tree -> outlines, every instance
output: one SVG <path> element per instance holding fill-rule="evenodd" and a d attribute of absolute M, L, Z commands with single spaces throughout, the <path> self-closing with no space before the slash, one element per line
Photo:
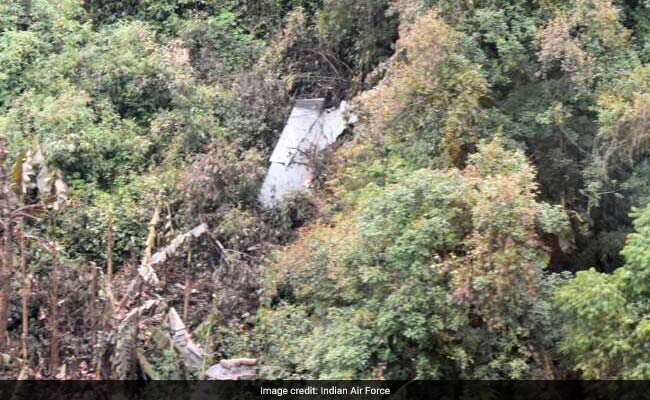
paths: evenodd
<path fill-rule="evenodd" d="M 2 238 L 0 244 L 0 346 L 0 350 L 4 350 L 7 343 L 7 326 L 9 313 L 10 287 L 11 280 L 14 270 L 15 247 L 14 246 L 14 226 L 16 218 L 15 212 L 17 207 L 17 203 L 10 179 L 6 171 L 5 165 L 7 154 L 3 144 L 0 140 L 0 205 L 2 225 Z"/>
<path fill-rule="evenodd" d="M 554 301 L 562 322 L 562 339 L 560 343 L 560 350 L 570 357 L 569 367 L 575 369 L 586 379 L 648 379 L 650 375 L 650 361 L 647 345 L 650 335 L 650 320 L 647 315 L 650 310 L 649 292 L 650 282 L 650 206 L 633 212 L 635 232 L 628 235 L 627 241 L 622 253 L 627 263 L 610 274 L 600 273 L 593 269 L 578 272 L 574 278 L 557 289 Z"/>
<path fill-rule="evenodd" d="M 432 10 L 416 18 L 413 23 L 402 28 L 401 37 L 397 44 L 398 50 L 391 60 L 386 75 L 378 85 L 360 96 L 361 107 L 367 117 L 367 125 L 373 135 L 383 135 L 383 139 L 390 148 L 397 148 L 401 154 L 417 167 L 430 166 L 462 166 L 480 136 L 475 124 L 480 113 L 479 103 L 487 90 L 487 84 L 479 65 L 473 63 L 466 47 L 463 34 L 455 30 L 444 21 L 437 12 Z"/>
<path fill-rule="evenodd" d="M 416 378 L 514 378 L 552 376 L 552 331 L 549 301 L 553 280 L 543 274 L 548 258 L 537 230 L 558 234 L 569 227 L 561 209 L 537 202 L 533 170 L 522 153 L 506 151 L 499 139 L 480 146 L 465 170 L 404 172 L 398 182 L 384 187 L 368 186 L 351 212 L 335 220 L 334 227 L 317 226 L 279 258 L 268 274 L 269 293 L 279 305 L 261 309 L 260 340 L 268 362 L 282 365 L 284 377 L 409 379 Z M 277 331 L 278 325 L 291 330 L 285 334 Z"/>

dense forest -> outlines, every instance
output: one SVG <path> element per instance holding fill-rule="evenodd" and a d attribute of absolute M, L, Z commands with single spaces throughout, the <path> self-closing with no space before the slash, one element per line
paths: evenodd
<path fill-rule="evenodd" d="M 0 379 L 205 379 L 207 368 L 223 359 L 255 359 L 260 379 L 650 379 L 650 0 L 123 0 L 1 0 L 0 11 Z M 347 100 L 359 118 L 332 147 L 308 156 L 315 176 L 307 189 L 290 194 L 269 208 L 257 197 L 272 153 L 296 99 L 324 98 L 329 108 Z M 186 326 L 181 347 L 170 314 Z"/>

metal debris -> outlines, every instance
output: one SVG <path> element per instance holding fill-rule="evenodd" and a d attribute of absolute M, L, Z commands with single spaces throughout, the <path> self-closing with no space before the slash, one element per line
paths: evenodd
<path fill-rule="evenodd" d="M 191 230 L 187 232 L 177 236 L 166 246 L 162 249 L 154 254 L 151 258 L 151 265 L 155 265 L 164 262 L 169 257 L 173 255 L 176 251 L 188 238 L 194 237 L 198 237 L 205 233 L 208 229 L 207 224 L 202 223 Z"/>
<path fill-rule="evenodd" d="M 178 314 L 174 307 L 170 308 L 168 316 L 171 333 L 171 341 L 174 346 L 181 354 L 183 356 L 185 365 L 193 369 L 198 369 L 202 367 L 205 355 L 204 351 L 198 345 L 194 343 L 184 323 Z"/>
<path fill-rule="evenodd" d="M 185 365 L 191 369 L 198 370 L 203 367 L 205 359 L 205 353 L 203 349 L 194 342 L 187 330 L 186 326 L 176 311 L 172 306 L 168 314 L 171 333 L 171 343 L 183 356 Z M 233 380 L 256 379 L 257 375 L 256 371 L 257 359 L 240 358 L 238 359 L 222 360 L 217 364 L 211 366 L 205 373 L 205 377 L 210 380 Z"/>
<path fill-rule="evenodd" d="M 240 358 L 242 359 L 221 360 L 219 363 L 212 366 L 206 371 L 206 377 L 210 380 L 253 380 L 257 378 L 256 368 L 257 364 L 257 359 Z"/>
<path fill-rule="evenodd" d="M 344 101 L 336 108 L 323 111 L 324 98 L 297 100 L 278 142 L 270 158 L 270 166 L 260 192 L 259 199 L 265 206 L 270 207 L 287 194 L 291 192 L 304 189 L 313 178 L 312 171 L 306 166 L 307 160 L 303 157 L 309 150 L 315 148 L 318 152 L 333 144 L 348 126 L 356 121 L 356 116 L 349 114 L 349 104 Z"/>

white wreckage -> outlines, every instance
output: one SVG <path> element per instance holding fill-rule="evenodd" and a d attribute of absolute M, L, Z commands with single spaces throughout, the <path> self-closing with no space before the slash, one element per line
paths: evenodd
<path fill-rule="evenodd" d="M 348 102 L 342 101 L 338 108 L 323 110 L 325 101 L 323 98 L 297 100 L 272 154 L 269 161 L 270 165 L 259 195 L 260 202 L 267 207 L 271 207 L 289 193 L 306 189 L 313 178 L 313 174 L 307 164 L 307 155 L 312 150 L 321 151 L 333 144 L 349 125 L 355 123 L 358 119 L 350 112 Z"/>
<path fill-rule="evenodd" d="M 175 308 L 171 307 L 168 312 L 169 335 L 162 333 L 159 328 L 154 328 L 154 340 L 160 348 L 168 348 L 170 343 L 182 355 L 184 364 L 191 370 L 201 372 L 204 378 L 210 380 L 244 380 L 257 379 L 257 360 L 248 358 L 222 360 L 203 371 L 208 358 L 203 348 L 194 342 L 188 329 Z M 153 266 L 164 262 L 171 257 L 186 243 L 209 232 L 207 224 L 203 223 L 190 230 L 177 236 L 166 246 L 151 256 L 146 258 L 138 270 L 143 281 L 151 285 L 156 286 L 160 284 L 159 280 Z M 122 325 L 132 323 L 133 318 L 145 310 L 149 309 L 158 304 L 159 300 L 148 300 L 145 304 L 132 310 L 122 321 Z M 143 351 L 138 349 L 137 356 L 139 363 L 147 375 L 153 379 L 160 379 L 147 359 Z M 128 291 L 133 293 L 138 281 L 134 281 Z"/>

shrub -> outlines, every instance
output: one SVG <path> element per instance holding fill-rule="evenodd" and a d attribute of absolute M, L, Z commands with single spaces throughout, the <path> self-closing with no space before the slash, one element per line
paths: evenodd
<path fill-rule="evenodd" d="M 312 225 L 297 242 L 284 251 L 265 273 L 266 294 L 271 302 L 259 312 L 261 333 L 269 330 L 292 309 L 299 308 L 302 313 L 291 318 L 303 318 L 302 331 L 293 335 L 291 344 L 276 335 L 258 337 L 266 364 L 278 366 L 285 376 L 327 378 L 515 378 L 548 376 L 545 366 L 552 340 L 549 297 L 555 281 L 543 274 L 548 257 L 537 233 L 542 226 L 557 232 L 566 228 L 567 222 L 559 209 L 547 207 L 535 199 L 534 171 L 521 153 L 507 151 L 497 141 L 482 145 L 465 170 L 430 171 L 425 169 L 403 174 L 401 181 L 382 187 L 369 184 L 351 208 L 335 217 L 331 225 Z M 303 352 L 292 352 L 293 347 L 303 348 Z"/>

